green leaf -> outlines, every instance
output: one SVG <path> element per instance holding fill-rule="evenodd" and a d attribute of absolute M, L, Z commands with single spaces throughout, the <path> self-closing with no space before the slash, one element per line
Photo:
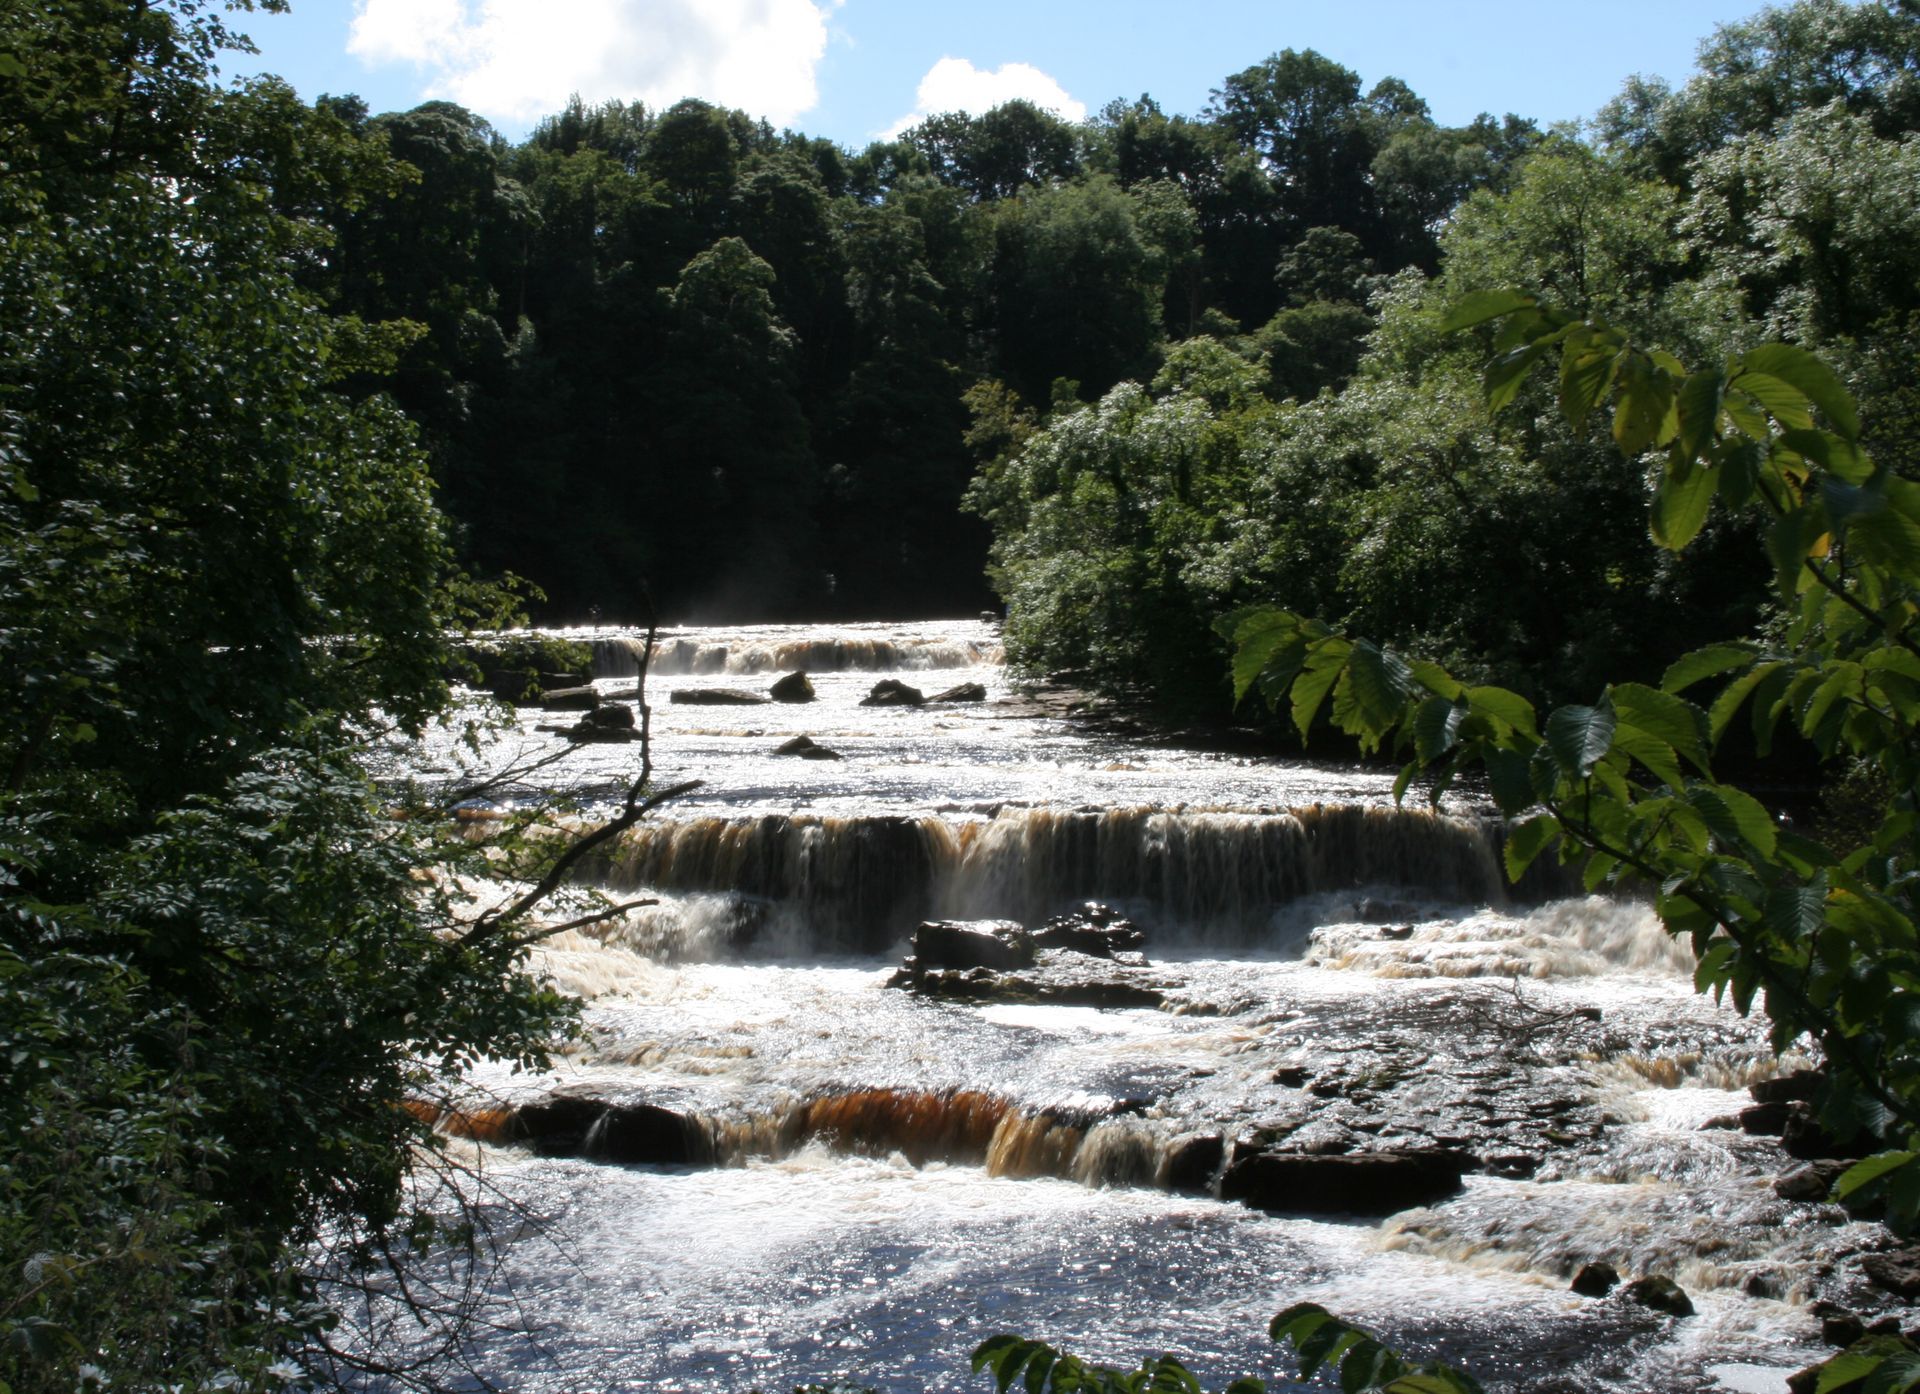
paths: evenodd
<path fill-rule="evenodd" d="M 1624 357 L 1619 372 L 1619 386 L 1615 399 L 1613 434 L 1617 447 L 1629 457 L 1636 456 L 1652 445 L 1661 443 L 1671 425 L 1670 418 L 1674 409 L 1674 386 L 1670 379 L 1658 372 L 1643 355 Z"/>
<path fill-rule="evenodd" d="M 1560 822 L 1554 815 L 1543 813 L 1518 824 L 1508 833 L 1504 853 L 1504 862 L 1509 881 L 1517 883 L 1536 858 L 1559 839 L 1561 832 Z"/>
<path fill-rule="evenodd" d="M 1536 734 L 1536 714 L 1532 704 L 1517 694 L 1502 688 L 1487 686 L 1468 688 L 1465 697 L 1474 711 L 1493 717 L 1504 725 L 1527 736 Z"/>
<path fill-rule="evenodd" d="M 1792 429 L 1812 429 L 1813 423 L 1806 395 L 1789 383 L 1770 374 L 1744 370 L 1731 379 L 1729 386 L 1747 395 L 1785 428 Z"/>
<path fill-rule="evenodd" d="M 1755 646 L 1749 643 L 1731 642 L 1713 645 L 1690 652 L 1671 664 L 1662 678 L 1661 689 L 1668 693 L 1677 693 L 1705 679 L 1751 663 L 1757 654 Z"/>
<path fill-rule="evenodd" d="M 1557 709 L 1548 716 L 1545 735 L 1546 742 L 1560 768 L 1571 777 L 1585 779 L 1611 749 L 1616 723 L 1615 715 L 1609 707 L 1568 706 Z"/>
<path fill-rule="evenodd" d="M 1304 741 L 1308 738 L 1311 725 L 1328 692 L 1344 672 L 1351 647 L 1345 640 L 1330 639 L 1321 641 L 1311 652 L 1304 665 L 1304 670 L 1294 681 L 1291 691 L 1291 716 Z"/>
<path fill-rule="evenodd" d="M 1770 677 L 1784 675 L 1785 669 L 1782 663 L 1775 661 L 1757 665 L 1733 680 L 1716 698 L 1708 713 L 1710 737 L 1716 743 L 1748 697 Z"/>
<path fill-rule="evenodd" d="M 1796 346 L 1774 343 L 1760 346 L 1745 354 L 1740 361 L 1746 370 L 1764 374 L 1789 386 L 1820 409 L 1842 436 L 1849 440 L 1858 439 L 1860 424 L 1853 399 L 1837 375 L 1817 355 Z"/>
<path fill-rule="evenodd" d="M 1563 356 L 1561 369 L 1560 404 L 1564 418 L 1576 431 L 1594 409 L 1612 378 L 1619 353 L 1610 346 L 1602 349 L 1576 350 L 1570 347 Z"/>
<path fill-rule="evenodd" d="M 15 54 L 0 52 L 0 77 L 20 77 L 25 76 L 28 70 L 25 65 Z"/>
<path fill-rule="evenodd" d="M 1524 383 L 1526 375 L 1552 348 L 1551 342 L 1540 341 L 1517 348 L 1496 357 L 1490 361 L 1483 373 L 1483 386 L 1489 411 L 1497 413 L 1512 401 Z"/>
<path fill-rule="evenodd" d="M 1512 290 L 1473 292 L 1457 302 L 1442 321 L 1439 331 L 1444 334 L 1453 333 L 1537 304 L 1537 297 Z"/>
<path fill-rule="evenodd" d="M 1693 541 L 1703 527 L 1716 492 L 1717 482 L 1715 472 L 1684 458 L 1666 472 L 1657 488 L 1650 518 L 1650 533 L 1656 544 L 1670 551 L 1682 550 Z"/>
<path fill-rule="evenodd" d="M 1707 714 L 1698 707 L 1665 691 L 1634 683 L 1616 684 L 1609 692 L 1610 702 L 1620 722 L 1658 738 L 1705 771 L 1710 731 Z"/>
<path fill-rule="evenodd" d="M 1485 750 L 1483 758 L 1493 796 L 1497 805 L 1505 815 L 1515 816 L 1534 806 L 1538 800 L 1529 773 L 1530 762 L 1527 756 L 1518 752 L 1499 748 Z"/>
<path fill-rule="evenodd" d="M 1378 735 L 1401 716 L 1408 696 L 1415 688 L 1413 676 L 1406 663 L 1390 650 L 1384 650 L 1364 640 L 1353 643 L 1349 660 L 1349 671 L 1355 697 L 1367 719 L 1370 732 Z"/>
<path fill-rule="evenodd" d="M 1704 370 L 1693 374 L 1684 380 L 1678 394 L 1677 403 L 1681 427 L 1679 446 L 1686 456 L 1697 459 L 1703 455 L 1716 439 L 1725 386 L 1725 376 L 1718 371 Z"/>
<path fill-rule="evenodd" d="M 1837 1198 L 1844 1199 L 1897 1170 L 1910 1165 L 1920 1158 L 1920 1152 L 1908 1151 L 1891 1151 L 1874 1154 L 1858 1162 L 1842 1174 L 1836 1182 L 1834 1193 Z"/>
<path fill-rule="evenodd" d="M 1742 846 L 1750 847 L 1763 857 L 1771 856 L 1775 848 L 1777 830 L 1772 818 L 1761 804 L 1750 795 L 1732 786 L 1699 784 L 1687 791 L 1688 802 L 1699 814 L 1722 845 L 1730 848 Z"/>

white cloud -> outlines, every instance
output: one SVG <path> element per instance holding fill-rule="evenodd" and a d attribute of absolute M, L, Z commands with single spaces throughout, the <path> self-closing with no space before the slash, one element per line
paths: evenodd
<path fill-rule="evenodd" d="M 930 115 L 959 111 L 977 115 L 1012 100 L 1022 99 L 1073 122 L 1086 118 L 1086 105 L 1072 97 L 1053 77 L 1029 64 L 1009 62 L 994 70 L 981 70 L 965 59 L 942 57 L 922 78 L 917 89 L 915 110 L 899 119 L 881 135 L 889 140 Z"/>
<path fill-rule="evenodd" d="M 522 123 L 557 111 L 574 92 L 590 103 L 616 98 L 663 106 L 683 97 L 701 97 L 784 125 L 813 107 L 819 98 L 814 74 L 827 45 L 827 18 L 838 0 L 569 0 L 563 5 L 551 0 L 357 0 L 347 50 L 369 64 L 408 63 L 426 70 L 427 95 L 452 99 L 493 120 Z"/>

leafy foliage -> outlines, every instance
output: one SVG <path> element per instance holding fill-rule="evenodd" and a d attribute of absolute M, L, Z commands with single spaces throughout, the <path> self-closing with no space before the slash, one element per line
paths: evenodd
<path fill-rule="evenodd" d="M 1770 343 L 1693 372 L 1666 353 L 1641 349 L 1612 327 L 1547 308 L 1525 294 L 1490 292 L 1463 300 L 1448 321 L 1456 330 L 1496 324 L 1484 386 L 1495 407 L 1511 399 L 1528 368 L 1558 360 L 1562 411 L 1576 419 L 1606 405 L 1620 449 L 1660 460 L 1649 528 L 1663 547 L 1682 549 L 1698 535 L 1712 507 L 1762 510 L 1783 623 L 1763 640 L 1732 640 L 1694 651 L 1670 666 L 1661 685 L 1613 683 L 1591 704 L 1561 706 L 1544 716 L 1511 690 L 1465 685 L 1440 668 L 1279 609 L 1257 609 L 1232 619 L 1236 690 L 1289 706 L 1303 734 L 1329 699 L 1332 723 L 1368 747 L 1402 754 L 1401 790 L 1422 777 L 1437 800 L 1469 769 L 1484 770 L 1492 796 L 1512 820 L 1506 866 L 1515 877 L 1546 851 L 1583 859 L 1590 888 L 1632 878 L 1650 882 L 1665 926 L 1693 942 L 1700 988 L 1726 994 L 1742 1012 L 1763 1001 L 1778 1048 L 1811 1033 L 1833 1066 L 1821 1121 L 1844 1137 L 1860 1132 L 1910 1147 L 1920 1136 L 1920 976 L 1913 881 L 1920 655 L 1908 630 L 1920 581 L 1920 488 L 1864 453 L 1856 405 L 1832 370 L 1805 349 Z M 1877 775 L 1889 797 L 1862 845 L 1828 847 L 1779 824 L 1753 793 L 1712 776 L 1713 746 L 1744 716 L 1764 754 L 1784 723 L 1829 757 L 1855 760 Z M 1920 1171 L 1910 1151 L 1884 1154 L 1848 1175 L 1845 1190 L 1884 1197 L 1892 1223 L 1906 1229 L 1920 1219 Z M 1705 704 L 1687 696 L 1709 682 L 1717 689 Z"/>

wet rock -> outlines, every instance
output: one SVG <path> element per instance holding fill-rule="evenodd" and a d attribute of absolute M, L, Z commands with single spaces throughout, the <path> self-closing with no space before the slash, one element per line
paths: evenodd
<path fill-rule="evenodd" d="M 1224 1138 L 1216 1133 L 1186 1135 L 1176 1139 L 1169 1145 L 1165 1161 L 1164 1178 L 1167 1189 L 1179 1193 L 1202 1195 L 1210 1193 L 1225 1156 Z"/>
<path fill-rule="evenodd" d="M 1022 927 L 1009 921 L 928 921 L 918 925 L 913 938 L 913 956 L 919 968 L 969 969 L 979 967 L 1001 970 L 1029 967 L 1036 961 L 1037 951 L 1034 940 Z"/>
<path fill-rule="evenodd" d="M 843 758 L 839 752 L 818 744 L 809 736 L 802 734 L 789 739 L 777 747 L 774 753 L 778 755 L 789 755 L 811 760 L 839 760 Z"/>
<path fill-rule="evenodd" d="M 587 713 L 582 723 L 603 730 L 632 730 L 635 726 L 635 716 L 632 707 L 615 704 L 598 706 Z"/>
<path fill-rule="evenodd" d="M 1506 1179 L 1526 1179 L 1537 1172 L 1544 1159 L 1538 1154 L 1529 1152 L 1491 1152 L 1481 1154 L 1479 1159 L 1483 1168 L 1490 1174 Z"/>
<path fill-rule="evenodd" d="M 974 681 L 955 686 L 926 699 L 929 704 L 948 703 L 972 703 L 985 702 L 987 695 L 986 688 L 981 684 Z"/>
<path fill-rule="evenodd" d="M 1821 1160 L 1810 1162 L 1776 1179 L 1773 1190 L 1780 1199 L 1816 1202 L 1826 1201 L 1831 1194 L 1834 1183 L 1847 1168 L 1847 1162 L 1836 1160 Z"/>
<path fill-rule="evenodd" d="M 1920 1298 L 1920 1249 L 1906 1248 L 1867 1255 L 1860 1262 L 1861 1271 L 1871 1284 L 1906 1299 Z"/>
<path fill-rule="evenodd" d="M 1807 1367 L 1788 1376 L 1786 1383 L 1789 1394 L 1815 1394 L 1821 1375 L 1821 1367 L 1816 1365 Z"/>
<path fill-rule="evenodd" d="M 598 694 L 591 686 L 580 686 L 546 691 L 542 692 L 539 699 L 541 708 L 547 711 L 592 711 L 600 705 Z"/>
<path fill-rule="evenodd" d="M 1361 923 L 1388 925 L 1413 919 L 1416 912 L 1412 906 L 1403 902 L 1363 897 L 1356 906 L 1355 915 Z"/>
<path fill-rule="evenodd" d="M 1841 1138 L 1827 1131 L 1812 1117 L 1807 1105 L 1796 1103 L 1782 1106 L 1793 1110 L 1781 1134 L 1783 1149 L 1791 1156 L 1801 1160 L 1845 1159 L 1857 1160 L 1877 1149 L 1877 1141 L 1863 1131 L 1848 1139 Z"/>
<path fill-rule="evenodd" d="M 1688 1295 L 1670 1278 L 1657 1275 L 1647 1275 L 1627 1285 L 1622 1294 L 1625 1299 L 1652 1310 L 1676 1317 L 1686 1317 L 1694 1314 L 1694 1307 Z"/>
<path fill-rule="evenodd" d="M 1866 1333 L 1866 1324 L 1850 1311 L 1841 1311 L 1837 1317 L 1821 1317 L 1820 1322 L 1820 1340 L 1826 1344 L 1844 1350 Z"/>
<path fill-rule="evenodd" d="M 1290 1065 L 1277 1069 L 1272 1076 L 1272 1081 L 1290 1088 L 1302 1088 L 1308 1083 L 1311 1076 L 1306 1066 Z"/>
<path fill-rule="evenodd" d="M 1756 1102 L 1763 1104 L 1797 1102 L 1812 1102 L 1824 1080 L 1824 1072 L 1816 1070 L 1800 1069 L 1775 1078 L 1758 1082 L 1749 1087 L 1749 1093 Z"/>
<path fill-rule="evenodd" d="M 888 678 L 876 683 L 859 705 L 866 706 L 920 706 L 925 704 L 926 698 L 922 692 L 896 679 Z"/>
<path fill-rule="evenodd" d="M 1139 950 L 1145 942 L 1145 937 L 1135 924 L 1102 902 L 1088 901 L 1074 911 L 1055 916 L 1032 935 L 1039 947 L 1073 949 L 1093 956 L 1112 959 L 1118 954 Z"/>
<path fill-rule="evenodd" d="M 677 704 L 708 705 L 770 705 L 771 699 L 760 694 L 739 689 L 721 688 L 682 688 L 671 691 L 670 702 Z"/>
<path fill-rule="evenodd" d="M 1782 1136 L 1792 1113 L 1792 1106 L 1784 1101 L 1758 1104 L 1742 1109 L 1737 1116 L 1741 1129 L 1749 1135 L 1762 1136 Z"/>
<path fill-rule="evenodd" d="M 1436 1201 L 1457 1192 L 1468 1160 L 1460 1153 L 1448 1151 L 1381 1152 L 1319 1156 L 1268 1150 L 1237 1158 L 1221 1176 L 1220 1193 L 1222 1200 L 1240 1200 L 1253 1207 L 1278 1213 L 1385 1215 Z"/>
<path fill-rule="evenodd" d="M 769 695 L 773 701 L 783 703 L 805 703 L 815 701 L 818 694 L 805 671 L 796 671 L 779 678 L 769 689 Z"/>
<path fill-rule="evenodd" d="M 589 1098 L 559 1095 L 516 1109 L 510 1135 L 545 1156 L 577 1156 L 632 1165 L 695 1165 L 711 1161 L 711 1144 L 704 1129 L 695 1120 L 671 1110 L 647 1104 L 612 1105 Z"/>
<path fill-rule="evenodd" d="M 1902 1335 L 1900 1320 L 1896 1317 L 1889 1315 L 1864 1326 L 1862 1334 L 1869 1336 L 1889 1336 L 1898 1337 Z"/>
<path fill-rule="evenodd" d="M 1582 1296 L 1598 1298 L 1607 1296 L 1620 1282 L 1620 1275 L 1612 1264 L 1602 1261 L 1586 1263 L 1575 1275 L 1570 1285 L 1570 1290 Z"/>
<path fill-rule="evenodd" d="M 1392 941 L 1402 941 L 1410 939 L 1414 932 L 1414 926 L 1410 924 L 1393 926 L 1385 926 L 1380 929 L 1380 938 Z"/>

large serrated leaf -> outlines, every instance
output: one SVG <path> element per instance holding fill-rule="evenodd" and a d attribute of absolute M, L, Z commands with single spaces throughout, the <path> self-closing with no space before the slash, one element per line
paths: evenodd
<path fill-rule="evenodd" d="M 1503 860 L 1509 881 L 1517 883 L 1538 856 L 1557 841 L 1561 833 L 1560 821 L 1551 814 L 1541 814 L 1518 824 L 1509 832 L 1504 849 Z"/>
<path fill-rule="evenodd" d="M 1514 290 L 1495 290 L 1471 293 L 1457 302 L 1441 322 L 1440 332 L 1444 334 L 1456 332 L 1537 304 L 1536 297 Z"/>
<path fill-rule="evenodd" d="M 1619 354 L 1611 347 L 1582 349 L 1569 346 L 1562 359 L 1560 389 L 1560 403 L 1563 415 L 1570 426 L 1577 430 L 1596 406 L 1612 380 Z"/>
<path fill-rule="evenodd" d="M 1695 705 L 1665 691 L 1634 683 L 1616 684 L 1610 691 L 1610 700 L 1619 720 L 1657 737 L 1704 771 L 1710 734 L 1707 714 Z"/>
<path fill-rule="evenodd" d="M 1562 772 L 1573 778 L 1583 779 L 1591 775 L 1595 767 L 1610 751 L 1617 722 L 1611 707 L 1567 706 L 1557 709 L 1549 715 L 1546 725 L 1545 740 Z"/>
<path fill-rule="evenodd" d="M 1741 363 L 1747 370 L 1764 374 L 1790 386 L 1822 411 L 1840 434 L 1849 440 L 1857 439 L 1860 433 L 1860 423 L 1853 399 L 1837 375 L 1818 357 L 1805 349 L 1785 344 L 1773 343 L 1760 346 L 1743 355 Z"/>
<path fill-rule="evenodd" d="M 1744 369 L 1731 380 L 1730 386 L 1745 394 L 1760 406 L 1780 425 L 1789 429 L 1811 429 L 1813 425 L 1809 398 L 1795 386 L 1773 375 L 1749 369 Z"/>
<path fill-rule="evenodd" d="M 1351 647 L 1344 639 L 1328 639 L 1315 646 L 1305 662 L 1303 671 L 1295 678 L 1291 690 L 1291 716 L 1304 741 L 1308 738 L 1312 723 L 1327 695 L 1344 672 Z"/>
<path fill-rule="evenodd" d="M 1656 544 L 1670 551 L 1681 551 L 1695 539 L 1704 525 L 1717 492 L 1716 473 L 1685 457 L 1665 473 L 1656 490 L 1649 520 L 1650 535 Z"/>
<path fill-rule="evenodd" d="M 1772 818 L 1761 804 L 1743 791 L 1731 786 L 1701 784 L 1690 789 L 1687 794 L 1688 802 L 1702 818 L 1723 846 L 1736 847 L 1749 846 L 1763 858 L 1772 855 L 1776 845 L 1777 831 Z"/>
<path fill-rule="evenodd" d="M 1705 679 L 1750 664 L 1759 652 L 1753 644 L 1735 642 L 1711 645 L 1688 653 L 1670 665 L 1663 676 L 1660 686 L 1666 693 L 1677 693 Z"/>
<path fill-rule="evenodd" d="M 1700 458 L 1717 439 L 1718 425 L 1725 385 L 1724 375 L 1718 371 L 1706 370 L 1693 374 L 1685 379 L 1679 391 L 1677 404 L 1680 418 L 1680 449 L 1690 458 Z"/>
<path fill-rule="evenodd" d="M 1465 694 L 1471 710 L 1493 718 L 1506 727 L 1528 736 L 1536 735 L 1536 714 L 1532 704 L 1518 694 L 1503 688 L 1487 686 L 1469 688 Z"/>

